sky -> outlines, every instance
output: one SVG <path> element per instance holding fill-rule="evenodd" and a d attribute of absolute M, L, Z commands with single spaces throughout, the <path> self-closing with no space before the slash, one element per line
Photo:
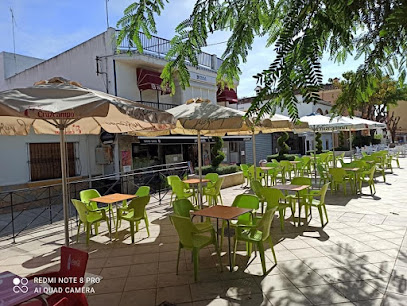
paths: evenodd
<path fill-rule="evenodd" d="M 19 54 L 45 59 L 50 58 L 79 44 L 105 31 L 107 27 L 105 0 L 64 0 L 60 1 L 50 0 L 0 0 L 0 51 L 14 52 L 13 42 L 11 8 L 14 14 L 15 52 Z M 256 81 L 252 76 L 266 68 L 274 58 L 275 53 L 272 48 L 265 48 L 265 38 L 256 38 L 248 57 L 247 62 L 240 65 L 242 73 L 237 91 L 239 98 L 248 97 L 255 95 Z M 157 17 L 157 36 L 169 39 L 173 37 L 175 28 L 177 24 L 187 18 L 192 10 L 195 0 L 170 0 L 161 16 Z M 344 64 L 338 65 L 324 56 L 322 63 L 322 69 L 325 83 L 329 78 L 340 77 L 345 71 L 355 70 L 359 63 L 351 59 Z M 133 0 L 108 0 L 108 11 L 109 25 L 115 28 L 117 22 L 123 15 L 124 10 Z M 214 44 L 226 41 L 229 33 L 216 33 L 209 38 L 208 44 Z M 203 51 L 221 56 L 225 47 L 224 43 L 208 47 Z"/>

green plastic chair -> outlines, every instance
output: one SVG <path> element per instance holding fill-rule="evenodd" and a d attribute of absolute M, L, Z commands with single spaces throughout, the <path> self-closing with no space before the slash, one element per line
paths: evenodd
<path fill-rule="evenodd" d="M 79 235 L 81 224 L 83 224 L 86 231 L 86 244 L 89 244 L 90 233 L 92 224 L 96 224 L 102 221 L 106 221 L 108 225 L 109 234 L 111 231 L 109 220 L 106 214 L 105 210 L 92 210 L 89 206 L 82 202 L 75 199 L 71 200 L 77 211 L 79 216 L 79 222 L 77 234 L 77 243 L 79 239 Z M 95 226 L 95 234 L 98 235 L 98 228 L 99 227 Z"/>
<path fill-rule="evenodd" d="M 95 189 L 86 189 L 88 190 L 83 190 L 79 192 L 80 197 L 80 201 L 86 204 L 91 210 L 96 211 L 100 211 L 105 210 L 106 214 L 110 211 L 113 221 L 114 226 L 115 224 L 115 220 L 113 210 L 111 209 L 111 205 L 106 206 L 102 207 L 98 207 L 97 202 L 91 201 L 89 200 L 94 198 L 101 197 L 100 193 Z M 94 223 L 95 231 L 99 223 Z"/>
<path fill-rule="evenodd" d="M 274 168 L 272 169 L 267 170 L 266 175 L 266 186 L 268 186 L 269 178 L 270 180 L 270 184 L 273 185 L 275 184 L 278 178 L 280 178 L 282 182 L 283 180 L 283 176 L 282 171 L 283 173 L 283 168 L 281 167 L 280 166 L 278 162 L 274 162 L 270 163 L 267 163 L 266 166 L 269 167 Z"/>
<path fill-rule="evenodd" d="M 329 177 L 328 173 L 320 163 L 317 163 L 317 171 L 320 177 L 319 186 L 321 186 L 321 183 L 324 184 L 327 182 L 329 182 Z"/>
<path fill-rule="evenodd" d="M 400 152 L 398 151 L 394 156 L 393 154 L 393 158 L 396 162 L 399 169 L 400 167 L 399 160 Z"/>
<path fill-rule="evenodd" d="M 265 183 L 265 173 L 259 168 L 261 167 L 256 167 L 256 178 L 254 175 L 254 165 L 253 165 L 248 168 L 249 173 L 250 182 L 254 179 L 260 181 L 260 182 L 264 181 Z"/>
<path fill-rule="evenodd" d="M 375 185 L 374 181 L 375 167 L 377 166 L 372 166 L 370 170 L 362 172 L 360 176 L 359 177 L 359 189 L 362 190 L 362 186 L 364 182 L 368 184 L 372 195 L 376 193 Z"/>
<path fill-rule="evenodd" d="M 182 181 L 181 180 L 177 175 L 169 175 L 171 176 L 167 176 L 167 181 L 168 185 L 172 188 L 172 182 L 176 180 L 178 181 Z M 172 192 L 170 199 L 170 204 L 171 206 L 176 196 L 174 192 Z"/>
<path fill-rule="evenodd" d="M 177 259 L 176 273 L 178 276 L 178 269 L 181 249 L 191 250 L 192 254 L 194 266 L 194 280 L 197 281 L 198 279 L 199 253 L 200 250 L 205 247 L 212 244 L 214 245 L 218 258 L 221 269 L 222 269 L 222 265 L 219 251 L 216 239 L 215 231 L 212 229 L 210 237 L 201 233 L 188 217 L 184 217 L 175 215 L 171 215 L 170 218 L 178 234 L 179 238 L 178 254 Z"/>
<path fill-rule="evenodd" d="M 264 188 L 259 181 L 255 180 L 252 180 L 251 183 L 251 188 L 255 195 L 258 197 L 261 208 L 261 212 L 263 215 L 264 208 L 264 204 L 266 200 L 263 195 L 262 193 L 262 189 Z"/>
<path fill-rule="evenodd" d="M 233 264 L 231 265 L 234 266 L 236 258 L 236 254 L 238 241 L 244 241 L 250 245 L 255 244 L 260 254 L 261 262 L 262 266 L 263 274 L 266 274 L 265 255 L 265 247 L 264 249 L 265 242 L 269 242 L 273 254 L 274 262 L 277 264 L 276 254 L 275 254 L 273 242 L 270 234 L 270 230 L 274 215 L 277 209 L 278 208 L 272 208 L 274 209 L 267 210 L 257 225 L 238 225 L 235 231 Z"/>
<path fill-rule="evenodd" d="M 385 160 L 385 164 L 386 168 L 391 170 L 391 173 L 393 173 L 393 169 L 392 164 L 393 156 L 391 155 L 387 155 Z"/>
<path fill-rule="evenodd" d="M 215 173 L 209 173 L 205 175 L 205 179 L 207 179 L 211 181 L 209 182 L 208 182 L 206 187 L 204 188 L 213 188 L 216 182 L 219 178 L 219 174 Z"/>
<path fill-rule="evenodd" d="M 249 182 L 249 171 L 248 173 L 249 166 L 246 164 L 241 164 L 240 167 L 241 171 L 242 169 L 243 176 L 246 182 L 246 186 L 248 186 Z"/>
<path fill-rule="evenodd" d="M 311 169 L 312 162 L 310 161 L 312 161 L 310 156 L 303 156 L 302 158 L 304 165 L 304 169 L 303 167 L 304 173 L 302 174 L 308 173 L 306 174 L 310 174 L 312 172 Z"/>
<path fill-rule="evenodd" d="M 203 190 L 203 195 L 205 195 L 208 199 L 208 205 L 210 206 L 219 204 L 218 203 L 218 198 L 219 198 L 222 205 L 223 205 L 223 202 L 220 190 L 224 180 L 224 177 L 222 177 L 218 179 L 213 188 Z"/>
<path fill-rule="evenodd" d="M 291 161 L 282 160 L 281 162 L 280 160 L 280 165 L 283 169 L 284 179 L 287 179 L 287 175 L 288 173 L 288 177 L 291 181 L 292 173 L 292 172 L 294 169 L 293 165 L 289 162 Z"/>
<path fill-rule="evenodd" d="M 141 197 L 148 196 L 150 193 L 150 187 L 148 186 L 140 186 L 137 190 L 135 194 L 137 197 Z M 124 215 L 122 214 L 129 211 L 128 204 L 126 200 L 124 200 L 122 204 L 122 207 L 118 208 L 117 209 L 117 214 L 119 214 Z M 118 218 L 117 223 L 118 221 L 118 227 L 122 226 L 121 225 L 121 219 Z"/>
<path fill-rule="evenodd" d="M 200 209 L 196 207 L 187 199 L 178 199 L 180 200 L 175 200 L 173 203 L 174 214 L 179 216 L 186 217 L 190 218 L 190 211 L 195 211 Z M 193 223 L 200 232 L 205 232 L 212 231 L 213 227 L 210 221 L 210 218 L 207 218 L 206 222 Z"/>
<path fill-rule="evenodd" d="M 255 223 L 254 216 L 259 207 L 259 203 L 260 203 L 259 199 L 256 195 L 244 194 L 236 196 L 232 204 L 232 207 L 246 208 L 252 210 L 252 213 L 248 213 L 238 216 L 237 220 L 230 220 L 230 227 L 235 227 L 240 224 L 250 225 Z M 224 235 L 224 230 L 227 225 L 227 221 L 223 219 L 221 233 L 220 250 L 222 250 Z"/>
<path fill-rule="evenodd" d="M 195 195 L 194 192 L 187 191 L 187 188 L 184 182 L 183 183 L 180 179 L 178 180 L 174 179 L 176 180 L 172 180 L 171 185 L 173 194 L 175 194 L 175 199 L 186 199 L 191 198 L 191 197 L 195 199 Z"/>
<path fill-rule="evenodd" d="M 299 217 L 301 214 L 301 207 L 304 206 L 305 208 L 305 214 L 307 222 L 308 222 L 308 213 L 312 213 L 311 212 L 312 207 L 316 207 L 318 209 L 321 222 L 321 226 L 323 227 L 329 222 L 327 212 L 325 205 L 325 199 L 327 190 L 329 186 L 329 183 L 325 183 L 321 189 L 318 193 L 313 193 L 308 195 L 308 199 L 304 204 L 299 207 Z M 324 212 L 326 218 L 326 222 L 324 225 L 323 216 L 323 212 Z M 320 197 L 320 199 L 318 200 L 313 198 L 315 197 Z"/>
<path fill-rule="evenodd" d="M 347 182 L 349 182 L 351 190 L 353 193 L 353 188 L 352 179 L 346 172 L 343 168 L 329 168 L 329 173 L 331 177 L 331 192 L 334 190 L 339 190 L 339 185 L 343 185 L 343 190 L 345 196 L 346 194 L 346 186 Z"/>
<path fill-rule="evenodd" d="M 292 213 L 294 226 L 295 226 L 295 215 L 294 217 L 295 207 L 294 209 L 293 204 L 290 200 L 287 204 L 287 199 L 284 195 L 281 190 L 275 189 L 271 187 L 272 188 L 263 188 L 262 190 L 262 194 L 265 199 L 266 199 L 267 205 L 267 210 L 273 209 L 276 208 L 279 212 L 280 226 L 282 231 L 284 231 L 285 213 L 287 208 L 290 208 Z"/>
<path fill-rule="evenodd" d="M 149 227 L 149 223 L 148 218 L 145 207 L 149 203 L 150 199 L 150 195 L 142 197 L 137 197 L 131 200 L 131 201 L 128 205 L 128 213 L 122 215 L 118 213 L 118 220 L 127 220 L 130 224 L 131 241 L 134 243 L 134 226 L 135 224 L 137 233 L 139 229 L 139 221 L 144 220 L 147 232 L 150 237 Z M 116 235 L 118 227 L 117 229 L 118 221 L 116 224 Z"/>

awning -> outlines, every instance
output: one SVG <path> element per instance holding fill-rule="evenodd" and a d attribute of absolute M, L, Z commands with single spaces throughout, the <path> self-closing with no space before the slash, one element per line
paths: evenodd
<path fill-rule="evenodd" d="M 219 86 L 217 93 L 217 102 L 224 102 L 226 101 L 230 103 L 228 104 L 233 104 L 238 102 L 237 94 L 234 89 L 231 89 L 226 87 L 222 90 Z"/>
<path fill-rule="evenodd" d="M 137 82 L 139 90 L 154 90 L 161 91 L 163 95 L 164 94 L 168 94 L 172 92 L 171 91 L 170 88 L 162 88 L 161 86 L 162 80 L 160 76 L 161 74 L 162 73 L 140 68 L 137 68 Z"/>

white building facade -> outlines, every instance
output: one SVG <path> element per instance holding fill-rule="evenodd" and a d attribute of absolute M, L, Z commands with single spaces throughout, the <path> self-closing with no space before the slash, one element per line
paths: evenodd
<path fill-rule="evenodd" d="M 84 86 L 143 103 L 143 104 L 165 110 L 180 104 L 191 98 L 200 97 L 216 102 L 219 95 L 216 79 L 217 70 L 222 61 L 215 56 L 203 52 L 199 57 L 199 69 L 189 66 L 190 76 L 190 87 L 183 90 L 177 82 L 175 96 L 170 96 L 166 90 L 161 88 L 161 80 L 159 76 L 166 62 L 164 58 L 169 48 L 169 41 L 158 37 L 146 38 L 142 33 L 143 54 L 139 54 L 136 50 L 131 50 L 125 45 L 115 46 L 117 31 L 111 27 L 108 30 L 52 58 L 45 60 L 3 52 L 0 53 L 0 91 L 13 88 L 30 86 L 40 80 L 46 80 L 56 76 L 79 82 Z M 184 141 L 164 140 L 154 143 L 148 140 L 135 137 L 116 135 L 111 145 L 103 144 L 99 136 L 91 135 L 68 136 L 66 141 L 72 144 L 68 150 L 75 163 L 69 175 L 83 177 L 122 172 L 124 166 L 128 164 L 130 156 L 132 166 L 148 166 L 152 160 L 157 163 L 187 160 L 195 140 Z M 29 184 L 35 181 L 41 181 L 43 177 L 52 176 L 51 170 L 39 173 L 38 169 L 42 163 L 44 167 L 53 167 L 46 161 L 55 157 L 47 154 L 54 149 L 53 145 L 59 143 L 59 137 L 55 135 L 36 135 L 32 133 L 27 136 L 0 136 L 0 173 L 0 186 L 19 185 Z M 110 161 L 96 159 L 96 148 L 110 155 Z M 34 144 L 43 144 L 42 149 Z M 143 164 L 144 156 L 148 164 Z"/>

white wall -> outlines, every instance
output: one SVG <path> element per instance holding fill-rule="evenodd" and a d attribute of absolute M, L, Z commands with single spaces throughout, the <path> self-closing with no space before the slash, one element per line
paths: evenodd
<path fill-rule="evenodd" d="M 96 75 L 96 56 L 107 56 L 113 54 L 113 49 L 111 36 L 113 32 L 110 30 L 90 39 L 87 41 L 44 62 L 5 80 L 3 84 L 0 84 L 2 90 L 13 88 L 30 86 L 34 83 L 40 80 L 46 80 L 56 76 L 62 77 L 82 83 L 84 86 L 102 91 L 106 91 L 106 75 Z M 113 72 L 110 68 L 106 71 L 106 60 L 104 59 L 100 63 L 101 69 L 113 77 Z"/>
<path fill-rule="evenodd" d="M 29 153 L 28 149 L 29 143 L 44 143 L 59 142 L 59 136 L 55 135 L 36 135 L 32 133 L 26 136 L 0 136 L 0 174 L 0 186 L 5 186 L 9 185 L 22 184 L 29 182 L 30 171 L 29 164 Z M 100 174 L 102 171 L 100 167 L 95 162 L 95 149 L 99 142 L 98 136 L 94 135 L 70 135 L 66 136 L 66 142 L 76 142 L 79 144 L 78 148 L 79 150 L 78 155 L 81 171 L 79 175 L 87 176 L 89 167 L 88 164 L 88 153 L 90 158 L 91 171 L 92 175 Z"/>

